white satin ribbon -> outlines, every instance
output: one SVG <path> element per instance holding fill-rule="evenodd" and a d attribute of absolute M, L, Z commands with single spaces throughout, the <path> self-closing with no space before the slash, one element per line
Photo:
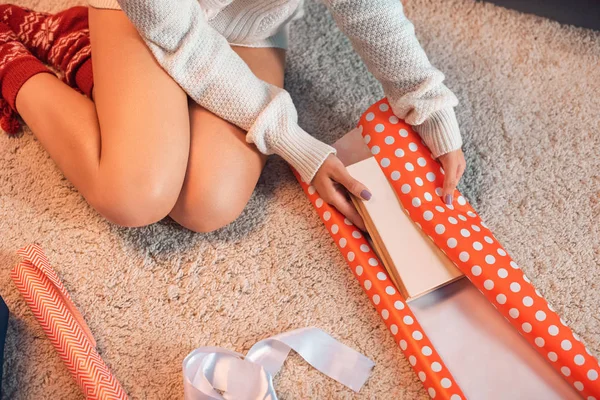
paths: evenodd
<path fill-rule="evenodd" d="M 374 365 L 373 361 L 349 347 L 337 341 L 319 328 L 309 327 L 291 331 L 270 337 L 254 344 L 245 357 L 242 354 L 218 347 L 201 347 L 191 352 L 183 361 L 184 389 L 184 400 L 220 400 L 224 399 L 247 400 L 278 400 L 273 385 L 272 378 L 278 373 L 292 348 L 316 369 L 355 391 L 358 392 L 368 378 Z M 223 395 L 219 394 L 217 390 L 223 391 Z"/>

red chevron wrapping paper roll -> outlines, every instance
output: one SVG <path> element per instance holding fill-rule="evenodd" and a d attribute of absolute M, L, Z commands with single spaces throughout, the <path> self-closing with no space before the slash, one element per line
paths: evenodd
<path fill-rule="evenodd" d="M 294 170 L 296 177 L 340 250 L 344 256 L 353 273 L 368 296 L 412 366 L 415 372 L 432 398 L 448 400 L 456 400 L 465 399 L 464 395 L 425 333 L 403 297 L 396 289 L 385 269 L 365 238 L 357 228 L 336 209 L 323 201 L 316 192 L 314 187 L 303 182 L 299 174 Z"/>
<path fill-rule="evenodd" d="M 587 400 L 600 399 L 599 363 L 524 274 L 461 194 L 451 206 L 444 205 L 440 197 L 444 178 L 442 169 L 418 135 L 410 126 L 394 116 L 385 98 L 369 108 L 361 118 L 359 124 L 363 137 L 385 174 L 409 216 L 457 266 L 497 309 L 555 369 Z"/>
<path fill-rule="evenodd" d="M 11 276 L 21 294 L 29 306 L 33 314 L 54 346 L 61 358 L 87 398 L 91 400 L 119 400 L 128 398 L 121 386 L 95 349 L 96 343 L 90 331 L 78 310 L 74 305 L 71 298 L 40 247 L 36 245 L 28 245 L 17 252 L 23 259 L 11 272 Z"/>

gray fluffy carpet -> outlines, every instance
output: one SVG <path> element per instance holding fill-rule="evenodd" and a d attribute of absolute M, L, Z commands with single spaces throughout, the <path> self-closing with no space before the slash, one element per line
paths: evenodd
<path fill-rule="evenodd" d="M 284 162 L 271 159 L 245 212 L 235 223 L 213 234 L 194 234 L 167 220 L 145 228 L 124 230 L 103 220 L 67 182 L 29 131 L 21 138 L 0 137 L 0 291 L 12 312 L 6 350 L 4 385 L 5 399 L 79 399 L 83 397 L 8 276 L 17 259 L 15 251 L 27 243 L 40 242 L 93 331 L 101 354 L 133 399 L 182 399 L 181 360 L 197 346 L 222 346 L 244 353 L 258 340 L 295 328 L 315 325 L 375 360 L 377 367 L 359 395 L 322 375 L 293 354 L 275 381 L 281 399 L 420 399 L 428 397 L 416 375 L 362 291 Z M 464 137 L 468 167 L 460 188 L 535 284 L 597 356 L 600 352 L 600 72 L 600 34 L 471 0 L 405 0 L 406 11 L 433 64 L 446 73 L 448 85 L 461 100 L 457 113 Z M 308 1 L 306 17 L 294 24 L 286 85 L 298 106 L 302 127 L 330 143 L 352 128 L 364 109 L 383 95 L 378 84 L 368 73 L 322 5 Z M 23 0 L 29 7 L 54 11 L 73 4 L 62 0 Z"/>

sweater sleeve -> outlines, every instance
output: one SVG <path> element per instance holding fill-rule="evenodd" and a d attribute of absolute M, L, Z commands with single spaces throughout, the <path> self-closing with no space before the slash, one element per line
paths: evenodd
<path fill-rule="evenodd" d="M 298 126 L 296 110 L 290 96 L 286 91 L 257 78 L 242 59 L 231 49 L 225 38 L 210 26 L 202 9 L 197 0 L 166 1 L 162 0 L 118 0 L 121 7 L 138 31 L 163 69 L 173 78 L 194 101 L 215 114 L 247 131 L 246 140 L 254 145 L 264 154 L 278 154 L 296 169 L 306 182 L 310 182 L 328 155 L 335 152 L 334 148 L 314 138 Z"/>
<path fill-rule="evenodd" d="M 402 3 L 398 0 L 324 0 L 338 26 L 349 38 L 354 48 L 365 62 L 369 70 L 380 82 L 395 114 L 414 127 L 435 157 L 460 148 L 462 141 L 453 107 L 458 104 L 457 98 L 443 83 L 444 75 L 431 65 L 424 51 L 416 38 L 413 24 L 404 15 Z"/>

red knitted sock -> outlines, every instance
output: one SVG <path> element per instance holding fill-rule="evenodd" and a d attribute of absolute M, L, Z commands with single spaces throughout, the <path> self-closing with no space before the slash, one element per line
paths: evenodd
<path fill-rule="evenodd" d="M 93 85 L 93 79 L 91 59 L 91 49 L 88 25 L 88 8 L 79 6 L 71 8 L 55 14 L 50 14 L 31 10 L 18 6 L 9 4 L 0 6 L 0 17 L 18 36 L 21 42 L 40 60 L 64 72 L 64 81 L 71 86 L 79 88 L 83 93 L 91 97 Z"/>
<path fill-rule="evenodd" d="M 16 35 L 6 24 L 0 23 L 0 90 L 2 97 L 0 104 L 0 126 L 6 133 L 15 133 L 20 129 L 20 124 L 17 118 L 16 108 L 15 104 L 17 95 L 22 86 L 28 79 L 37 74 L 45 72 L 52 73 L 46 66 L 30 53 L 18 39 Z"/>

